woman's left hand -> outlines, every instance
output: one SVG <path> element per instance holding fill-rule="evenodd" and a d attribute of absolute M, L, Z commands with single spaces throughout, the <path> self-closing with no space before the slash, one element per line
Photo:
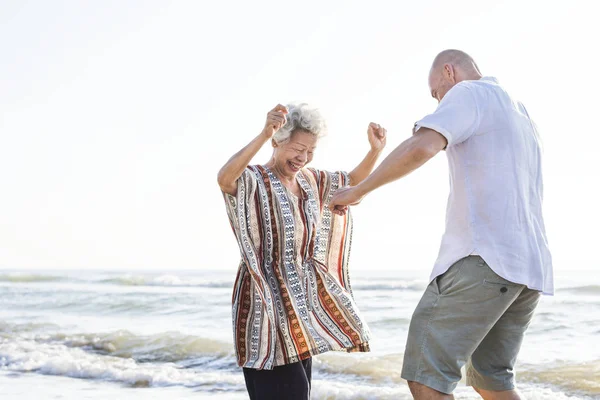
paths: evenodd
<path fill-rule="evenodd" d="M 387 130 L 378 124 L 373 122 L 372 121 L 369 125 L 367 133 L 368 133 L 369 142 L 371 146 L 371 150 L 376 151 L 382 151 L 386 144 L 386 136 Z"/>

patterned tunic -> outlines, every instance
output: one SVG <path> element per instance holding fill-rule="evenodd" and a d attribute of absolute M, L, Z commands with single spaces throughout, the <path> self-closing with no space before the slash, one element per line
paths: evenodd
<path fill-rule="evenodd" d="M 356 351 L 369 351 L 368 342 L 370 334 L 357 309 L 351 291 L 347 266 L 351 242 L 352 224 L 350 213 L 340 216 L 330 213 L 327 203 L 336 189 L 349 183 L 348 174 L 340 172 L 332 173 L 305 168 L 296 175 L 303 196 L 298 197 L 288 190 L 268 167 L 252 166 L 247 168 L 239 179 L 236 197 L 225 193 L 227 212 L 241 252 L 241 260 L 233 292 L 233 319 L 234 341 L 239 366 L 257 369 L 271 369 L 276 366 L 292 363 L 332 350 Z"/>

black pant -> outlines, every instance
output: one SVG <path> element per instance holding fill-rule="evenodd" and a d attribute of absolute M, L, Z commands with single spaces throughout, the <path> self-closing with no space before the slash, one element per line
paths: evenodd
<path fill-rule="evenodd" d="M 271 370 L 260 370 L 245 368 L 243 370 L 247 389 L 251 400 L 308 400 L 310 396 L 312 359 L 311 358 L 294 363 L 276 367 Z"/>

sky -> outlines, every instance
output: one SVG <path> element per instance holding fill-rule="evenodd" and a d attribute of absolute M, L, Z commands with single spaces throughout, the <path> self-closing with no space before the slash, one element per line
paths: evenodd
<path fill-rule="evenodd" d="M 484 75 L 496 76 L 512 95 L 523 102 L 539 127 L 544 146 L 545 218 L 556 270 L 598 269 L 600 260 L 597 250 L 600 224 L 597 153 L 600 146 L 600 133 L 594 123 L 600 89 L 597 42 L 600 32 L 591 1 L 395 1 L 305 1 L 301 2 L 241 1 L 0 1 L 0 269 L 143 269 L 147 270 L 218 269 L 235 271 L 240 256 L 216 181 L 217 170 L 236 152 L 260 132 L 267 112 L 276 104 L 303 101 L 320 108 L 328 123 L 329 135 L 320 141 L 312 166 L 325 170 L 351 170 L 369 150 L 366 129 L 371 120 L 388 128 L 386 155 L 410 135 L 413 123 L 435 109 L 437 102 L 430 96 L 426 77 L 434 56 L 445 48 L 458 48 L 473 55 Z M 421 270 L 429 272 L 436 258 L 444 225 L 448 185 L 446 156 L 442 153 L 410 176 L 370 194 L 353 212 L 355 222 L 351 269 Z M 265 163 L 271 154 L 268 145 L 258 153 L 253 163 Z"/>

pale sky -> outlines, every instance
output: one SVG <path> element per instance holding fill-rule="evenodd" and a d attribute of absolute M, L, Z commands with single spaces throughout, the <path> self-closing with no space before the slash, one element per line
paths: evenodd
<path fill-rule="evenodd" d="M 600 264 L 598 250 L 600 211 L 598 152 L 600 135 L 594 123 L 600 90 L 598 44 L 600 30 L 592 1 L 369 1 L 307 1 L 297 2 L 232 1 L 1 1 L 0 5 L 0 269 L 214 269 L 235 270 L 240 256 L 216 181 L 216 173 L 226 160 L 261 131 L 266 113 L 276 104 L 302 100 L 320 108 L 328 121 L 329 135 L 321 141 L 312 165 L 325 170 L 352 169 L 369 149 L 365 129 L 371 120 L 388 128 L 388 153 L 411 134 L 412 123 L 434 110 L 437 104 L 429 95 L 426 76 L 433 57 L 444 48 L 458 48 L 473 55 L 485 75 L 495 76 L 517 98 L 522 100 L 539 126 L 545 150 L 545 212 L 548 235 L 556 269 L 596 269 Z M 441 154 L 414 174 L 374 193 L 353 210 L 355 222 L 351 269 L 423 269 L 426 277 L 436 258 L 443 228 L 448 185 L 446 156 Z M 271 151 L 265 147 L 254 161 L 265 164 Z"/>

